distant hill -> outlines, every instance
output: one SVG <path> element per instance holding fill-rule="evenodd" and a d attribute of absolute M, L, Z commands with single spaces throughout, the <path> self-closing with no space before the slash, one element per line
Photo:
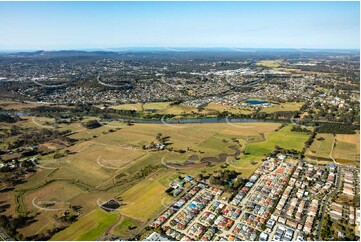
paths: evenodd
<path fill-rule="evenodd" d="M 98 51 L 91 51 L 71 50 L 50 51 L 38 50 L 40 51 L 28 52 L 8 53 L 3 54 L 4 56 L 13 57 L 62 57 L 81 56 L 95 56 L 114 55 L 115 53 L 116 52 Z"/>

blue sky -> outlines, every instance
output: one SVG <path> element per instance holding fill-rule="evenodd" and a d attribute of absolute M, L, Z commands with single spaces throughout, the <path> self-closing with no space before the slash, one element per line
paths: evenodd
<path fill-rule="evenodd" d="M 220 47 L 252 48 L 354 48 L 359 49 L 360 35 L 360 9 L 359 2 L 0 2 L 0 50 L 41 49 L 70 49 L 136 47 Z"/>

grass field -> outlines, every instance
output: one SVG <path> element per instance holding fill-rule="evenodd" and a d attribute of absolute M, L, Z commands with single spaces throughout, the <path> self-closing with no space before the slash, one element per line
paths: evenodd
<path fill-rule="evenodd" d="M 276 68 L 280 66 L 282 64 L 283 60 L 263 60 L 257 63 L 257 65 L 259 65 L 269 67 Z"/>
<path fill-rule="evenodd" d="M 125 236 L 130 234 L 135 230 L 129 229 L 133 227 L 135 227 L 133 228 L 140 226 L 142 223 L 133 219 L 129 218 L 123 216 L 120 222 L 116 226 L 112 232 L 117 235 L 121 236 Z"/>
<path fill-rule="evenodd" d="M 309 135 L 305 133 L 297 132 L 291 132 L 292 125 L 287 125 L 278 131 L 269 134 L 265 136 L 265 141 L 252 143 L 247 144 L 246 151 L 245 149 L 246 155 L 240 159 L 243 160 L 254 160 L 258 161 L 268 154 L 274 149 L 276 145 L 282 148 L 288 149 L 292 149 L 300 151 L 303 149 L 305 141 L 308 139 Z"/>
<path fill-rule="evenodd" d="M 8 110 L 14 109 L 17 110 L 26 110 L 32 108 L 38 107 L 39 106 L 43 106 L 43 104 L 35 103 L 34 102 L 30 103 L 22 103 L 14 101 L 10 101 L 0 100 L 0 105 L 3 109 Z"/>
<path fill-rule="evenodd" d="M 83 192 L 83 190 L 77 186 L 68 184 L 64 182 L 55 182 L 47 185 L 40 189 L 35 190 L 26 194 L 24 198 L 24 203 L 26 206 L 28 211 L 34 210 L 38 210 L 36 206 L 44 207 L 40 204 L 45 201 L 54 201 L 56 204 L 50 208 L 59 209 L 68 209 L 67 201 Z M 32 204 L 35 203 L 35 205 Z"/>
<path fill-rule="evenodd" d="M 360 133 L 356 133 L 358 134 L 337 134 L 336 137 L 336 141 L 338 141 L 348 143 L 355 144 L 356 146 L 356 150 L 359 155 L 360 151 Z"/>
<path fill-rule="evenodd" d="M 152 103 L 147 103 L 143 104 L 139 103 L 133 104 L 123 104 L 110 107 L 112 108 L 122 110 L 134 110 L 139 111 L 154 110 L 154 113 L 159 114 L 167 114 L 182 115 L 201 114 L 211 116 L 215 116 L 219 112 L 227 111 L 231 113 L 236 113 L 249 114 L 254 111 L 250 108 L 235 107 L 227 105 L 223 105 L 212 102 L 206 106 L 200 111 L 196 108 L 191 106 L 183 105 L 174 105 L 170 106 L 170 102 L 154 102 Z"/>
<path fill-rule="evenodd" d="M 28 211 L 33 214 L 38 213 L 40 214 L 37 217 L 37 221 L 19 230 L 24 234 L 29 235 L 34 234 L 34 232 L 40 232 L 52 225 L 57 224 L 53 219 L 53 216 L 65 210 L 69 209 L 70 201 L 73 198 L 81 194 L 83 191 L 82 189 L 74 185 L 69 184 L 65 182 L 54 182 L 37 189 L 30 191 L 23 196 L 21 202 L 20 206 L 20 210 Z M 54 202 L 54 206 L 47 207 L 51 210 L 42 210 L 38 207 L 44 207 L 43 203 Z"/>
<path fill-rule="evenodd" d="M 150 109 L 158 110 L 162 110 L 171 107 L 168 105 L 172 102 L 150 102 L 152 103 L 147 103 L 141 104 L 143 103 L 127 104 L 123 104 L 112 106 L 109 107 L 118 110 L 133 110 L 140 111 Z"/>
<path fill-rule="evenodd" d="M 58 233 L 51 238 L 51 240 L 72 240 L 93 241 L 102 236 L 105 230 L 111 225 L 116 222 L 119 216 L 118 212 L 110 212 L 108 213 L 99 208 L 98 208 L 80 218 L 79 220 L 66 229 Z"/>
<path fill-rule="evenodd" d="M 169 182 L 182 173 L 172 169 L 162 169 L 146 178 L 133 186 L 129 187 L 118 186 L 111 190 L 102 192 L 86 191 L 88 186 L 91 190 L 105 188 L 113 185 L 113 178 L 119 170 L 107 169 L 97 164 L 97 157 L 102 156 L 101 161 L 133 160 L 124 164 L 119 163 L 121 171 L 130 176 L 148 165 L 160 164 L 162 157 L 172 160 L 185 160 L 195 152 L 199 157 L 216 156 L 222 153 L 235 153 L 227 147 L 234 144 L 231 138 L 237 138 L 244 147 L 250 141 L 256 142 L 262 140 L 264 136 L 272 138 L 274 131 L 281 124 L 273 123 L 247 123 L 231 124 L 224 123 L 220 124 L 193 124 L 181 129 L 176 128 L 165 125 L 147 124 L 136 124 L 132 126 L 125 126 L 119 131 L 103 134 L 108 128 L 102 127 L 73 135 L 72 137 L 92 138 L 88 141 L 83 141 L 68 149 L 76 153 L 68 157 L 70 162 L 55 171 L 41 170 L 26 183 L 20 187 L 24 190 L 43 184 L 44 175 L 48 179 L 63 179 L 75 182 L 79 181 L 81 186 L 63 183 L 62 189 L 71 189 L 66 193 L 74 195 L 63 199 L 73 204 L 84 206 L 84 212 L 92 211 L 96 206 L 96 199 L 100 197 L 108 199 L 117 195 L 127 204 L 120 208 L 120 212 L 125 216 L 136 221 L 144 222 L 163 208 L 163 205 L 174 199 L 163 192 L 169 187 Z M 111 223 L 95 228 L 100 222 L 95 221 L 85 228 L 87 218 L 100 211 L 89 213 L 65 230 L 56 235 L 52 239 L 93 239 L 100 236 Z M 142 145 L 154 141 L 157 133 L 161 133 L 165 136 L 170 136 L 171 148 L 180 149 L 192 148 L 194 152 L 188 151 L 184 154 L 161 151 L 150 153 L 141 149 Z M 25 195 L 24 200 L 28 203 L 31 198 L 36 195 L 40 197 L 50 189 L 56 193 L 60 184 L 55 183 L 35 190 Z M 237 169 L 242 172 L 242 176 L 249 177 L 258 166 L 246 160 L 236 165 Z M 43 231 L 52 226 L 52 222 L 37 222 L 23 230 L 27 234 L 31 231 Z M 217 165 L 199 170 L 195 169 L 183 170 L 184 174 L 195 176 L 202 171 L 212 172 L 212 170 L 221 168 Z M 43 221 L 50 221 L 52 214 L 43 213 L 39 218 Z M 125 224 L 113 230 L 126 231 Z M 49 200 L 53 198 L 52 192 L 50 192 Z M 118 192 L 122 189 L 127 189 L 123 192 Z"/>
<path fill-rule="evenodd" d="M 302 107 L 303 103 L 301 102 L 286 102 L 288 103 L 275 104 L 272 106 L 267 108 L 263 108 L 262 111 L 263 112 L 270 113 L 282 111 L 297 111 Z"/>
<path fill-rule="evenodd" d="M 338 134 L 335 136 L 331 134 L 323 134 L 317 134 L 317 135 L 311 146 L 307 149 L 306 153 L 306 157 L 310 159 L 314 159 L 325 160 L 331 162 L 330 153 L 334 159 L 338 162 L 344 162 L 348 163 L 358 161 L 360 156 L 359 148 L 360 146 L 359 137 L 360 139 L 360 134 Z M 334 141 L 335 139 L 335 144 L 333 148 L 332 146 Z M 319 140 L 322 136 L 323 140 Z"/>
<path fill-rule="evenodd" d="M 142 110 L 142 106 L 141 103 L 137 103 L 133 104 L 123 104 L 112 106 L 109 107 L 117 110 L 131 110 L 140 111 Z"/>
<path fill-rule="evenodd" d="M 41 157 L 40 165 L 46 164 L 53 169 L 38 168 L 36 173 L 27 179 L 27 182 L 20 185 L 11 193 L 16 193 L 19 201 L 18 205 L 21 212 L 38 212 L 29 206 L 34 197 L 43 200 L 55 200 L 59 194 L 65 193 L 70 196 L 60 196 L 59 201 L 69 204 L 82 206 L 83 217 L 66 229 L 53 237 L 54 240 L 93 240 L 99 237 L 111 225 L 117 221 L 118 215 L 104 212 L 98 209 L 97 199 L 107 200 L 116 197 L 122 198 L 125 205 L 118 209 L 123 216 L 138 223 L 144 222 L 163 208 L 163 204 L 167 204 L 175 198 L 166 195 L 164 191 L 169 187 L 169 183 L 180 175 L 190 175 L 195 176 L 201 172 L 210 173 L 221 168 L 222 162 L 214 162 L 209 166 L 196 166 L 198 161 L 204 158 L 218 158 L 220 154 L 234 154 L 235 150 L 228 148 L 234 146 L 241 151 L 246 150 L 247 155 L 240 155 L 240 161 L 233 162 L 231 166 L 241 172 L 243 177 L 250 177 L 259 164 L 250 164 L 254 160 L 259 161 L 277 145 L 284 148 L 301 149 L 307 136 L 306 134 L 290 132 L 290 126 L 285 127 L 279 131 L 275 132 L 280 123 L 210 123 L 181 125 L 141 124 L 137 123 L 131 127 L 118 122 L 111 122 L 104 126 L 93 129 L 85 129 L 78 123 L 59 125 L 58 130 L 70 129 L 76 132 L 68 137 L 80 140 L 71 147 L 58 147 L 62 153 L 67 148 L 71 153 L 65 159 L 66 163 L 49 163 L 45 160 L 53 160 L 53 154 Z M 37 221 L 21 230 L 26 236 L 37 231 L 42 232 L 56 225 L 52 221 L 53 216 L 59 212 L 47 212 L 41 211 Z M 162 166 L 162 159 L 166 157 L 166 161 L 182 164 L 191 156 L 197 156 L 198 160 L 193 168 L 182 170 Z M 155 141 L 159 132 L 164 137 L 169 135 L 168 146 L 169 150 L 145 150 L 141 147 Z M 145 177 L 133 179 L 143 168 L 150 165 L 158 165 L 162 167 Z M 167 107 L 165 103 L 154 103 L 146 108 L 163 111 L 172 108 L 185 110 L 181 106 Z M 124 221 L 113 227 L 115 231 L 127 233 L 128 221 Z M 31 120 L 26 120 L 22 125 L 35 125 Z M 113 132 L 108 131 L 117 127 L 121 128 Z M 11 201 L 11 196 L 6 196 L 7 200 Z M 179 150 L 185 151 L 180 154 Z"/>
<path fill-rule="evenodd" d="M 306 154 L 306 156 L 312 157 L 313 156 L 322 159 L 330 160 L 330 155 L 332 151 L 333 146 L 332 148 L 334 137 L 332 134 L 317 134 L 311 146 L 307 149 Z"/>
<path fill-rule="evenodd" d="M 143 106 L 144 110 L 151 109 L 159 110 L 167 108 L 171 102 L 154 102 L 152 103 L 147 103 L 143 104 Z"/>
<path fill-rule="evenodd" d="M 144 222 L 155 214 L 161 209 L 164 208 L 162 204 L 166 204 L 173 199 L 164 192 L 168 188 L 159 183 L 158 180 L 162 175 L 161 173 L 157 173 L 152 175 L 143 181 L 134 186 L 119 196 L 123 201 L 126 205 L 121 207 L 120 212 L 130 218 L 142 221 Z"/>
<path fill-rule="evenodd" d="M 219 104 L 212 102 L 205 107 L 205 111 L 208 112 L 219 112 L 228 111 L 229 113 L 240 114 L 238 113 L 245 114 L 250 114 L 254 111 L 253 110 L 252 108 L 247 108 L 237 107 L 226 105 Z"/>
<path fill-rule="evenodd" d="M 342 135 L 338 134 L 337 136 L 336 134 L 336 140 L 334 149 L 332 154 L 335 159 L 339 162 L 348 162 L 359 161 L 360 153 L 360 134 L 346 135 Z"/>
<path fill-rule="evenodd" d="M 163 109 L 161 109 L 158 111 L 156 112 L 159 114 L 172 114 L 176 115 L 185 114 L 191 114 L 192 112 L 196 113 L 197 112 L 197 108 L 191 106 L 183 105 L 173 105 L 175 106 L 170 106 Z"/>

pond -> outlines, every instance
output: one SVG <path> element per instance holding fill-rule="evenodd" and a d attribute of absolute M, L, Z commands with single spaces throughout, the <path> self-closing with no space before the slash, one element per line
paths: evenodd
<path fill-rule="evenodd" d="M 243 103 L 245 103 L 253 105 L 259 105 L 266 104 L 269 102 L 265 100 L 247 100 Z"/>

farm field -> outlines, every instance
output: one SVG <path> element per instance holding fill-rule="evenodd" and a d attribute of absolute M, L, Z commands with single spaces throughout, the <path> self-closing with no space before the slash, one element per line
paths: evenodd
<path fill-rule="evenodd" d="M 119 216 L 118 212 L 106 212 L 99 208 L 98 208 L 87 214 L 82 217 L 76 222 L 69 227 L 53 236 L 51 240 L 59 241 L 60 240 L 91 240 L 93 241 L 102 236 L 105 230 L 111 225 L 116 222 Z"/>
<path fill-rule="evenodd" d="M 360 152 L 359 153 L 360 141 L 359 143 L 360 134 L 338 134 L 335 135 L 322 133 L 317 135 L 314 141 L 311 146 L 307 149 L 306 153 L 306 157 L 312 160 L 316 159 L 318 160 L 332 162 L 330 155 L 338 162 L 345 163 L 351 163 L 359 160 Z M 332 147 L 334 142 L 335 140 L 334 147 Z"/>
<path fill-rule="evenodd" d="M 334 149 L 332 154 L 334 158 L 335 158 L 337 162 L 352 162 L 359 161 L 360 153 L 360 134 L 356 134 L 346 135 L 337 134 L 335 140 L 336 140 Z"/>
<path fill-rule="evenodd" d="M 307 149 L 306 154 L 309 158 L 314 158 L 322 160 L 327 160 L 331 161 L 330 158 L 330 154 L 332 154 L 333 145 L 334 137 L 332 134 L 317 134 L 313 142 L 309 148 Z"/>

